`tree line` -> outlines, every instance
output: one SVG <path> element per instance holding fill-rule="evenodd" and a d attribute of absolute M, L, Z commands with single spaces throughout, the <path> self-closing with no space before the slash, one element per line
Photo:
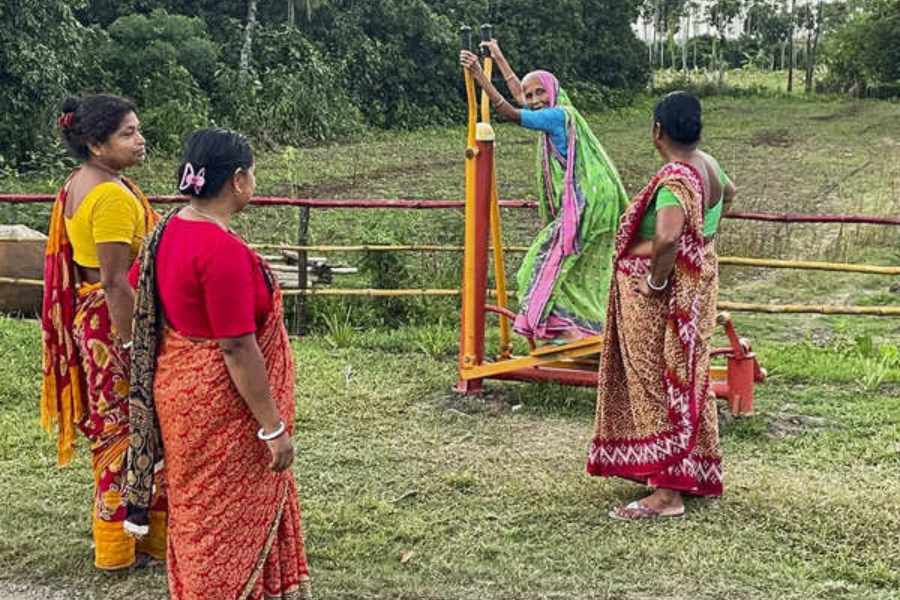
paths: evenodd
<path fill-rule="evenodd" d="M 176 151 L 185 132 L 210 122 L 248 132 L 259 144 L 296 144 L 347 137 L 369 128 L 406 128 L 457 123 L 465 117 L 458 60 L 459 26 L 492 22 L 512 64 L 520 70 L 539 67 L 554 70 L 567 87 L 583 104 L 602 106 L 623 105 L 646 86 L 649 73 L 641 45 L 631 28 L 640 8 L 637 3 L 614 0 L 560 0 L 539 4 L 528 0 L 132 0 L 8 0 L 0 5 L 0 168 L 35 169 L 61 153 L 52 130 L 60 100 L 67 94 L 104 90 L 129 96 L 137 101 L 148 141 L 155 150 Z"/>
<path fill-rule="evenodd" d="M 816 90 L 816 70 L 823 72 L 819 87 L 827 91 L 850 91 L 861 96 L 869 88 L 886 88 L 889 94 L 897 94 L 900 72 L 900 0 L 857 0 L 837 1 L 815 0 L 642 0 L 641 15 L 646 30 L 649 63 L 655 68 L 723 70 L 751 65 L 760 69 L 785 71 L 788 92 L 802 81 L 806 93 Z"/>
<path fill-rule="evenodd" d="M 900 91 L 900 0 L 709 0 L 556 0 L 547 3 L 530 0 L 6 0 L 0 4 L 0 173 L 41 168 L 63 156 L 53 128 L 61 99 L 67 94 L 108 91 L 136 99 L 149 143 L 156 151 L 175 152 L 185 132 L 211 123 L 243 130 L 264 146 L 345 138 L 371 128 L 410 128 L 460 122 L 464 117 L 463 93 L 457 57 L 459 25 L 492 22 L 508 58 L 520 72 L 538 67 L 554 71 L 580 106 L 596 108 L 624 105 L 646 88 L 653 68 L 725 70 L 750 64 L 769 69 L 786 69 L 793 87 L 796 65 L 808 91 L 816 85 L 815 73 L 825 69 L 819 85 L 829 90 L 863 94 L 875 90 Z M 641 16 L 651 25 L 647 43 L 638 40 L 634 26 Z M 739 36 L 726 35 L 738 20 L 743 24 Z"/>

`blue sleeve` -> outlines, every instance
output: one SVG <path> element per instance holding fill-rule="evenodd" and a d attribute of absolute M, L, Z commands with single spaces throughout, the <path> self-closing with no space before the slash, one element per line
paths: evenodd
<path fill-rule="evenodd" d="M 545 109 L 533 110 L 524 109 L 520 111 L 521 119 L 521 125 L 528 129 L 540 131 L 551 134 L 555 134 L 565 136 L 566 118 L 565 111 L 560 108 L 543 108 Z"/>

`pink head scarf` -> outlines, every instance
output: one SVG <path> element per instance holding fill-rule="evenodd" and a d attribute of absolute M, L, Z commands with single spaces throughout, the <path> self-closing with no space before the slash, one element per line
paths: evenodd
<path fill-rule="evenodd" d="M 563 213 L 561 224 L 561 237 L 563 256 L 568 256 L 579 251 L 578 226 L 581 211 L 578 207 L 574 183 L 575 175 L 576 131 L 574 126 L 569 126 L 567 134 L 568 140 L 568 154 L 566 158 L 563 199 L 562 203 Z M 548 103 L 551 108 L 557 107 L 557 102 L 560 95 L 560 87 L 558 79 L 550 72 L 543 70 L 536 70 L 527 74 L 523 80 L 523 84 L 531 78 L 538 78 L 548 95 Z M 546 182 L 550 180 L 548 161 L 544 160 L 544 165 Z M 546 144 L 551 144 L 549 136 L 545 134 Z"/>
<path fill-rule="evenodd" d="M 557 78 L 550 72 L 543 70 L 535 70 L 527 74 L 522 81 L 523 84 L 530 79 L 537 77 L 548 94 L 549 107 L 555 107 L 556 105 L 559 94 L 559 83 Z"/>

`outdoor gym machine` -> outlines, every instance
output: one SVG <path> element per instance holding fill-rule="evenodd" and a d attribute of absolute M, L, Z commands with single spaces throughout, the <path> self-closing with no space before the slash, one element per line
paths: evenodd
<path fill-rule="evenodd" d="M 465 221 L 460 342 L 459 346 L 457 391 L 464 394 L 479 394 L 484 379 L 497 379 L 527 381 L 553 381 L 567 385 L 596 386 L 598 370 L 598 357 L 602 347 L 602 336 L 592 336 L 563 345 L 547 345 L 538 347 L 532 339 L 527 339 L 530 351 L 526 356 L 514 356 L 510 336 L 510 322 L 517 315 L 509 309 L 494 155 L 495 134 L 490 122 L 490 103 L 486 92 L 481 92 L 480 111 L 474 80 L 470 72 L 464 68 L 468 115 L 465 161 Z M 755 384 L 765 377 L 747 340 L 738 337 L 728 313 L 720 313 L 718 321 L 724 328 L 730 346 L 712 350 L 712 356 L 725 358 L 728 366 L 711 368 L 710 374 L 712 389 L 718 397 L 727 398 L 732 414 L 751 414 Z M 493 360 L 486 360 L 485 329 L 487 313 L 497 314 L 499 321 L 500 344 Z M 487 304 L 488 285 L 489 241 L 493 249 L 493 258 L 496 305 Z M 460 31 L 461 49 L 473 51 L 473 30 L 465 25 Z M 487 78 L 491 77 L 494 61 L 482 47 L 483 69 Z M 481 26 L 481 42 L 493 39 L 492 25 Z"/>

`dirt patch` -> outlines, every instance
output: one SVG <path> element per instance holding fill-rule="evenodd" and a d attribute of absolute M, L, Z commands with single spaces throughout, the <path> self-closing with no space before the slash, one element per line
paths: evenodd
<path fill-rule="evenodd" d="M 824 418 L 805 415 L 795 414 L 789 411 L 790 407 L 786 406 L 781 413 L 771 417 L 768 427 L 768 434 L 770 438 L 781 439 L 802 435 L 806 433 L 820 430 L 828 426 L 828 421 Z"/>
<path fill-rule="evenodd" d="M 355 188 L 357 182 L 339 181 L 325 182 L 320 184 L 300 186 L 294 187 L 287 183 L 276 184 L 273 189 L 276 196 L 295 196 L 301 198 L 339 198 Z"/>
<path fill-rule="evenodd" d="M 752 146 L 757 147 L 761 146 L 787 148 L 793 144 L 793 139 L 787 129 L 764 129 L 755 132 L 752 136 L 750 142 Z"/>

